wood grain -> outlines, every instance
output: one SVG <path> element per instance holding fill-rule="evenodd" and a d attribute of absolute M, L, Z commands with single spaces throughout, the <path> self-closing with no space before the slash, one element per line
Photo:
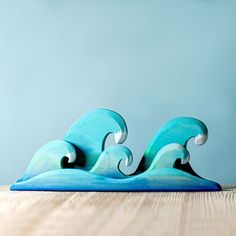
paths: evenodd
<path fill-rule="evenodd" d="M 178 192 L 166 193 L 162 192 L 156 193 L 123 193 L 109 192 L 105 193 L 97 192 L 10 192 L 8 186 L 0 187 L 0 236 L 29 235 L 104 235 L 110 235 L 114 236 L 119 235 L 191 235 L 236 235 L 236 189 L 232 188 L 228 188 L 221 192 L 198 192 L 194 193 Z"/>

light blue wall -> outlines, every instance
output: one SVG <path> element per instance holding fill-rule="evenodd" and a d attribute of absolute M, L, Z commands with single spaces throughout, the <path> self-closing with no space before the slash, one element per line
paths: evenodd
<path fill-rule="evenodd" d="M 236 1 L 231 0 L 141 1 L 48 1 L 0 1 L 0 151 L 0 184 L 13 183 L 23 173 L 35 151 L 49 140 L 61 138 L 72 123 L 84 113 L 97 107 L 111 108 L 122 114 L 126 120 L 129 128 L 129 135 L 126 144 L 133 151 L 135 158 L 140 158 L 154 133 L 163 123 L 176 116 L 194 116 L 204 121 L 209 129 L 209 142 L 200 148 L 190 143 L 191 163 L 196 171 L 204 177 L 227 184 L 236 183 L 236 145 L 235 141 L 236 123 Z"/>

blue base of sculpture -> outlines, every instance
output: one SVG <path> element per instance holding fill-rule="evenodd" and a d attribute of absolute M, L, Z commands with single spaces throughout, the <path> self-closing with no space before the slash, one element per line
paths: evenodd
<path fill-rule="evenodd" d="M 85 171 L 77 169 L 70 169 L 56 170 L 47 172 L 25 181 L 16 183 L 11 186 L 11 190 L 32 190 L 55 191 L 220 191 L 221 189 L 220 185 L 214 182 L 191 175 L 181 170 L 168 168 L 162 168 L 164 169 L 154 170 L 148 173 L 149 174 L 144 173 L 136 176 L 123 179 L 115 179 L 98 175 Z"/>
<path fill-rule="evenodd" d="M 207 139 L 207 129 L 204 123 L 194 118 L 188 117 L 181 117 L 173 119 L 162 126 L 148 146 L 136 171 L 132 174 L 127 175 L 125 169 L 130 167 L 133 163 L 133 157 L 131 151 L 126 147 L 121 145 L 125 140 L 127 136 L 127 127 L 125 121 L 118 113 L 105 109 L 97 109 L 97 110 L 87 113 L 72 126 L 65 135 L 64 140 L 57 140 L 47 143 L 36 152 L 24 174 L 16 183 L 11 186 L 11 190 L 71 191 L 221 191 L 220 185 L 216 183 L 202 178 L 193 171 L 189 163 L 190 155 L 187 149 L 187 143 L 192 137 L 197 145 L 201 145 L 205 143 Z M 105 148 L 105 140 L 110 133 L 115 133 L 115 141 L 118 145 L 112 145 Z M 180 168 L 176 168 L 177 163 L 180 163 Z"/>

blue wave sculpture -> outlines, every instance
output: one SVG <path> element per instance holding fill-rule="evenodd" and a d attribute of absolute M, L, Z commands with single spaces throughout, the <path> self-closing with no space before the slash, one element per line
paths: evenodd
<path fill-rule="evenodd" d="M 46 144 L 36 152 L 24 174 L 16 183 L 11 186 L 11 190 L 33 190 L 56 191 L 221 191 L 221 186 L 217 183 L 204 179 L 196 174 L 189 164 L 190 156 L 186 146 L 189 139 L 194 138 L 196 144 L 201 145 L 205 143 L 207 139 L 207 129 L 204 123 L 194 118 L 186 117 L 181 117 L 171 120 L 161 127 L 148 146 L 136 171 L 130 175 L 125 174 L 120 166 L 129 167 L 133 162 L 132 152 L 126 147 L 121 145 L 126 139 L 128 133 L 126 124 L 123 118 L 116 112 L 106 109 L 98 109 L 82 116 L 68 131 L 63 140 L 55 140 Z M 114 134 L 115 142 L 119 145 L 112 145 L 105 148 L 105 143 L 106 139 L 109 134 Z"/>

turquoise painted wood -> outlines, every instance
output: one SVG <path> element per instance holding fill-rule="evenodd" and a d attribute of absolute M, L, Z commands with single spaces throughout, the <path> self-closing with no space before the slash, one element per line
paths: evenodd
<path fill-rule="evenodd" d="M 126 124 L 124 120 L 118 113 L 105 109 L 98 109 L 88 113 L 83 116 L 76 122 L 72 126 L 65 135 L 64 140 L 72 144 L 78 148 L 81 152 L 85 160 L 84 164 L 81 168 L 88 170 L 92 168 L 98 159 L 104 148 L 106 138 L 109 134 L 114 133 L 115 142 L 118 144 L 122 144 L 126 140 L 128 132 Z"/>
<path fill-rule="evenodd" d="M 170 121 L 163 125 L 154 137 L 148 146 L 144 154 L 144 168 L 147 169 L 150 165 L 155 157 L 162 147 L 168 144 L 173 143 L 177 143 L 185 147 L 186 147 L 187 143 L 189 139 L 194 138 L 195 143 L 198 145 L 202 145 L 207 141 L 208 133 L 207 128 L 204 123 L 197 119 L 189 117 L 178 117 Z"/>
<path fill-rule="evenodd" d="M 127 127 L 123 118 L 116 112 L 106 109 L 98 109 L 86 114 L 76 122 L 68 131 L 63 140 L 57 140 L 47 143 L 36 152 L 24 174 L 16 183 L 11 186 L 11 190 L 34 190 L 57 191 L 217 191 L 221 190 L 220 184 L 202 178 L 187 169 L 175 167 L 177 160 L 180 160 L 181 166 L 189 165 L 190 155 L 187 149 L 187 143 L 189 139 L 194 138 L 196 144 L 201 145 L 205 143 L 207 139 L 207 129 L 204 123 L 194 118 L 186 117 L 181 117 L 173 119 L 162 126 L 148 146 L 142 158 L 142 162 L 137 171 L 130 175 L 123 173 L 120 166 L 127 167 L 133 164 L 133 156 L 131 151 L 126 147 L 121 145 L 127 137 Z M 119 145 L 112 145 L 105 148 L 105 143 L 107 136 L 112 133 L 114 133 L 115 142 Z"/>

